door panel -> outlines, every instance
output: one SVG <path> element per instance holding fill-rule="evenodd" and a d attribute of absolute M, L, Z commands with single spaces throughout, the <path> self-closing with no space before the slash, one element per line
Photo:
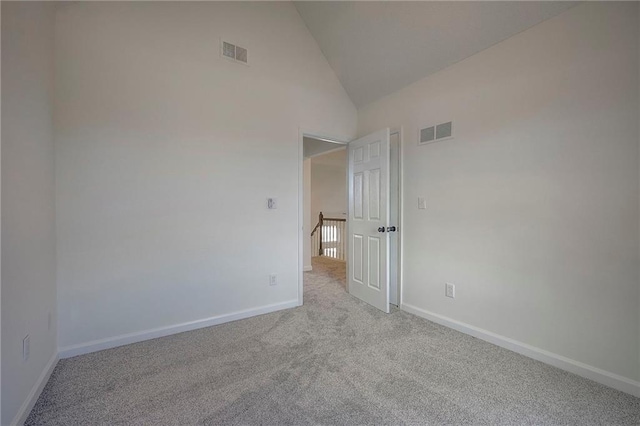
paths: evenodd
<path fill-rule="evenodd" d="M 380 214 L 380 169 L 376 169 L 369 172 L 369 220 L 380 220 L 381 215 Z"/>
<path fill-rule="evenodd" d="M 380 255 L 381 257 L 380 248 L 380 238 L 376 237 L 369 237 L 369 243 L 368 252 L 369 256 L 368 260 L 369 272 L 369 286 L 374 288 L 380 291 Z"/>
<path fill-rule="evenodd" d="M 389 129 L 385 129 L 349 143 L 349 209 L 348 224 L 352 253 L 348 260 L 348 280 L 349 292 L 360 299 L 388 313 L 389 309 L 389 265 L 388 236 L 386 232 L 379 232 L 388 226 L 389 212 L 389 156 L 390 144 Z"/>
<path fill-rule="evenodd" d="M 363 219 L 363 191 L 364 173 L 358 173 L 354 175 L 354 182 L 353 186 L 354 194 L 354 218 Z"/>
<path fill-rule="evenodd" d="M 353 259 L 351 271 L 353 272 L 353 280 L 359 284 L 363 284 L 363 235 L 353 234 L 353 254 L 352 259 Z"/>

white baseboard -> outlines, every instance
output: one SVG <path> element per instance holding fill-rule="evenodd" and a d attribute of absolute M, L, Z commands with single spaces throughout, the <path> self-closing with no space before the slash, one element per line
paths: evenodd
<path fill-rule="evenodd" d="M 468 324 L 403 303 L 401 309 L 412 314 L 472 336 L 531 358 L 594 381 L 604 385 L 635 396 L 640 398 L 640 382 L 629 379 L 624 377 L 574 360 L 485 330 Z"/>
<path fill-rule="evenodd" d="M 97 340 L 75 345 L 59 348 L 59 358 L 67 358 L 139 342 L 179 333 L 212 326 L 255 316 L 295 307 L 299 305 L 298 300 L 292 300 L 286 302 L 229 313 L 204 319 L 158 328 Z"/>
<path fill-rule="evenodd" d="M 307 272 L 312 271 L 312 266 L 304 266 L 303 268 L 303 272 Z"/>
<path fill-rule="evenodd" d="M 30 391 L 26 398 L 10 425 L 13 426 L 23 425 L 38 399 L 41 393 L 49 379 L 59 359 L 58 354 L 55 352 L 46 365 L 38 379 Z"/>

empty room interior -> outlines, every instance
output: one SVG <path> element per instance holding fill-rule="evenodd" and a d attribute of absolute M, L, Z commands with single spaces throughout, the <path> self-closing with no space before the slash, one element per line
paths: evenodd
<path fill-rule="evenodd" d="M 266 425 L 299 424 L 640 425 L 640 4 L 636 2 L 381 2 L 1 1 L 1 201 L 0 425 Z"/>

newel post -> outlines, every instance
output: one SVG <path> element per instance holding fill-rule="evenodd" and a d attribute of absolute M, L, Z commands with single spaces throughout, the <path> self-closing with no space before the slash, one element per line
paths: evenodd
<path fill-rule="evenodd" d="M 321 211 L 319 214 L 319 222 L 318 220 L 319 226 L 319 251 L 318 255 L 321 256 L 323 255 L 323 248 L 322 244 L 323 240 L 323 214 Z"/>

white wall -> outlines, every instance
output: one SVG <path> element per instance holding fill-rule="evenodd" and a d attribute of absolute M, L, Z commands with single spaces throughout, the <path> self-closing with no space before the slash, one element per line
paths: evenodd
<path fill-rule="evenodd" d="M 1 365 L 2 375 L 2 425 L 8 425 L 15 418 L 50 361 L 57 353 L 56 337 L 55 228 L 53 118 L 53 54 L 54 8 L 52 4 L 29 2 L 2 2 L 2 135 L 1 193 L 2 295 L 1 307 L 2 343 Z M 22 361 L 22 340 L 26 335 L 30 335 L 31 347 L 29 361 Z M 50 330 L 48 314 L 53 316 Z"/>
<path fill-rule="evenodd" d="M 404 133 L 404 303 L 635 380 L 640 378 L 639 349 L 639 256 L 638 3 L 586 3 L 577 7 L 359 110 L 359 132 L 360 136 L 387 126 L 402 126 Z M 455 140 L 418 147 L 417 138 L 419 126 L 453 120 Z M 444 282 L 456 283 L 456 299 L 444 298 Z M 428 209 L 417 210 L 417 196 L 427 197 Z"/>
<path fill-rule="evenodd" d="M 56 125 L 58 268 L 60 325 L 60 346 L 64 349 L 74 345 L 260 307 L 297 301 L 298 257 L 298 219 L 299 127 L 348 140 L 355 135 L 357 112 L 291 3 L 180 2 L 75 3 L 59 5 L 56 29 Z M 229 62 L 219 56 L 221 38 L 248 48 L 249 66 Z M 266 210 L 266 198 L 277 197 L 278 210 Z M 268 286 L 268 274 L 278 274 L 278 286 Z"/>
<path fill-rule="evenodd" d="M 346 179 L 347 159 L 347 152 L 345 148 L 341 150 L 332 152 L 311 158 L 311 220 L 312 228 L 317 222 L 320 211 L 327 217 L 337 217 L 346 218 L 347 206 L 347 183 Z"/>

